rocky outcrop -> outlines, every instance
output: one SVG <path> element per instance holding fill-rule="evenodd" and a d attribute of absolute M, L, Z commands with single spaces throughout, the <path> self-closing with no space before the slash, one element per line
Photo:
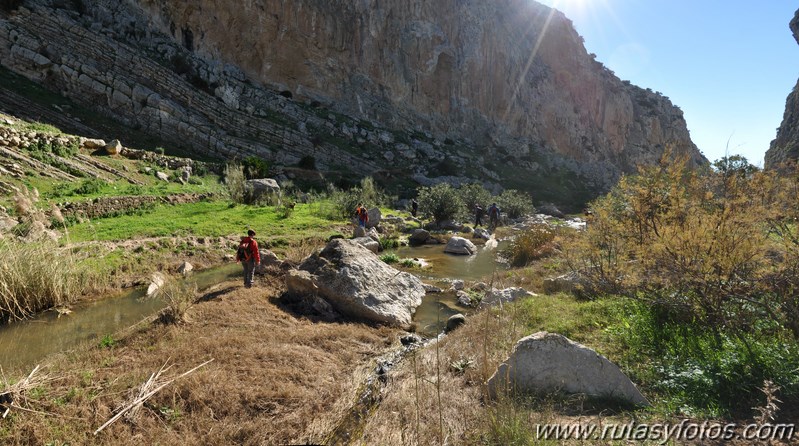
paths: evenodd
<path fill-rule="evenodd" d="M 769 148 L 765 155 L 765 168 L 769 169 L 773 168 L 777 168 L 782 164 L 791 161 L 795 161 L 799 159 L 799 80 L 796 85 L 787 97 L 785 109 L 782 122 L 778 129 L 776 138 L 772 140 Z M 790 22 L 790 28 L 794 37 L 799 44 L 799 10 L 797 10 L 793 18 Z"/>
<path fill-rule="evenodd" d="M 488 382 L 489 394 L 494 397 L 503 392 L 546 395 L 556 393 L 581 394 L 595 398 L 609 399 L 635 406 L 648 406 L 649 402 L 622 371 L 614 364 L 591 349 L 558 334 L 543 332 L 539 332 L 518 341 L 508 359 L 500 365 Z"/>
<path fill-rule="evenodd" d="M 289 274 L 285 282 L 290 293 L 301 294 L 317 294 L 331 304 L 336 311 L 345 315 L 398 326 L 408 326 L 416 309 L 421 303 L 425 290 L 420 280 L 409 273 L 400 272 L 381 261 L 376 255 L 353 240 L 334 239 L 321 252 L 311 255 L 299 267 L 299 272 Z"/>
<path fill-rule="evenodd" d="M 581 175 L 590 179 L 585 188 L 605 187 L 638 164 L 656 162 L 667 148 L 690 155 L 695 163 L 705 162 L 691 141 L 681 111 L 662 95 L 624 83 L 587 53 L 569 20 L 561 13 L 530 0 L 490 2 L 456 0 L 373 2 L 302 0 L 265 0 L 233 7 L 216 1 L 175 2 L 152 0 L 75 2 L 31 0 L 9 13 L 0 13 L 0 60 L 4 66 L 80 102 L 107 111 L 119 121 L 187 149 L 222 158 L 257 156 L 276 163 L 293 164 L 310 157 L 320 169 L 345 167 L 355 172 L 400 171 L 408 178 L 477 178 L 494 184 L 508 181 L 508 177 Z"/>

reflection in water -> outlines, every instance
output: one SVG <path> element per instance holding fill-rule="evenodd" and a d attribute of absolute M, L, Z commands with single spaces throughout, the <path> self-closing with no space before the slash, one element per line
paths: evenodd
<path fill-rule="evenodd" d="M 164 303 L 159 299 L 146 299 L 142 289 L 137 289 L 130 292 L 91 302 L 85 302 L 74 305 L 71 314 L 58 316 L 58 312 L 50 311 L 43 313 L 34 319 L 13 323 L 0 327 L 0 365 L 4 371 L 19 371 L 33 367 L 47 355 L 72 349 L 83 343 L 98 342 L 104 336 L 131 326 L 164 307 Z M 191 283 L 196 284 L 198 289 L 204 289 L 216 283 L 241 275 L 241 267 L 237 264 L 231 264 L 196 273 L 187 279 Z"/>

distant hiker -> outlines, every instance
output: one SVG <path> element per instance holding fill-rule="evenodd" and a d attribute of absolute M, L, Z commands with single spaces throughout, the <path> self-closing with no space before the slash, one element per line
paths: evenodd
<path fill-rule="evenodd" d="M 242 237 L 236 255 L 236 260 L 241 262 L 244 270 L 244 286 L 247 288 L 251 288 L 253 282 L 255 267 L 260 264 L 260 256 L 258 246 L 254 237 L 256 234 L 254 230 L 248 230 L 248 237 Z"/>
<path fill-rule="evenodd" d="M 488 210 L 488 213 L 490 221 L 490 226 L 496 228 L 498 224 L 500 216 L 500 210 L 497 206 L 496 203 L 492 203 Z"/>
<path fill-rule="evenodd" d="M 418 203 L 416 199 L 414 197 L 411 202 L 411 215 L 415 218 L 417 214 L 418 208 Z"/>
<path fill-rule="evenodd" d="M 357 216 L 359 226 L 365 228 L 368 221 L 368 211 L 366 207 L 359 204 L 356 209 L 356 218 Z"/>
<path fill-rule="evenodd" d="M 482 222 L 482 218 L 484 214 L 484 210 L 479 204 L 475 204 L 474 210 L 475 216 L 475 227 L 477 227 L 483 224 Z"/>

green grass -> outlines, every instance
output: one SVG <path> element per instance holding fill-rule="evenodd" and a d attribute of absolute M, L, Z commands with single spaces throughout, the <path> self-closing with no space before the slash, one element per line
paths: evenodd
<path fill-rule="evenodd" d="M 277 237 L 290 240 L 297 240 L 310 237 L 324 237 L 334 233 L 333 227 L 336 223 L 313 214 L 313 205 L 297 204 L 290 218 L 283 218 L 274 207 L 247 206 L 243 205 L 230 206 L 228 202 L 216 201 L 212 202 L 202 202 L 173 206 L 160 205 L 142 215 L 130 215 L 101 219 L 75 225 L 69 229 L 71 241 L 76 242 L 92 240 L 105 241 L 114 241 L 145 237 L 178 237 L 187 235 L 219 237 L 245 233 L 248 228 L 255 229 L 260 240 L 268 240 Z"/>

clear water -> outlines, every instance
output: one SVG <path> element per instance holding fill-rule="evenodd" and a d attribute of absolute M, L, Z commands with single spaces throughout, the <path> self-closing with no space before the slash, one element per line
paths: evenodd
<path fill-rule="evenodd" d="M 99 343 L 104 336 L 111 335 L 133 325 L 163 308 L 165 304 L 159 299 L 147 299 L 143 289 L 136 289 L 129 292 L 93 301 L 79 303 L 71 307 L 73 313 L 59 316 L 55 311 L 47 311 L 33 319 L 11 323 L 0 327 L 0 366 L 5 371 L 23 371 L 31 368 L 47 356 L 58 352 L 67 351 L 86 343 Z M 196 285 L 198 289 L 205 289 L 212 285 L 242 275 L 241 266 L 237 264 L 231 264 L 194 273 L 185 280 Z"/>

